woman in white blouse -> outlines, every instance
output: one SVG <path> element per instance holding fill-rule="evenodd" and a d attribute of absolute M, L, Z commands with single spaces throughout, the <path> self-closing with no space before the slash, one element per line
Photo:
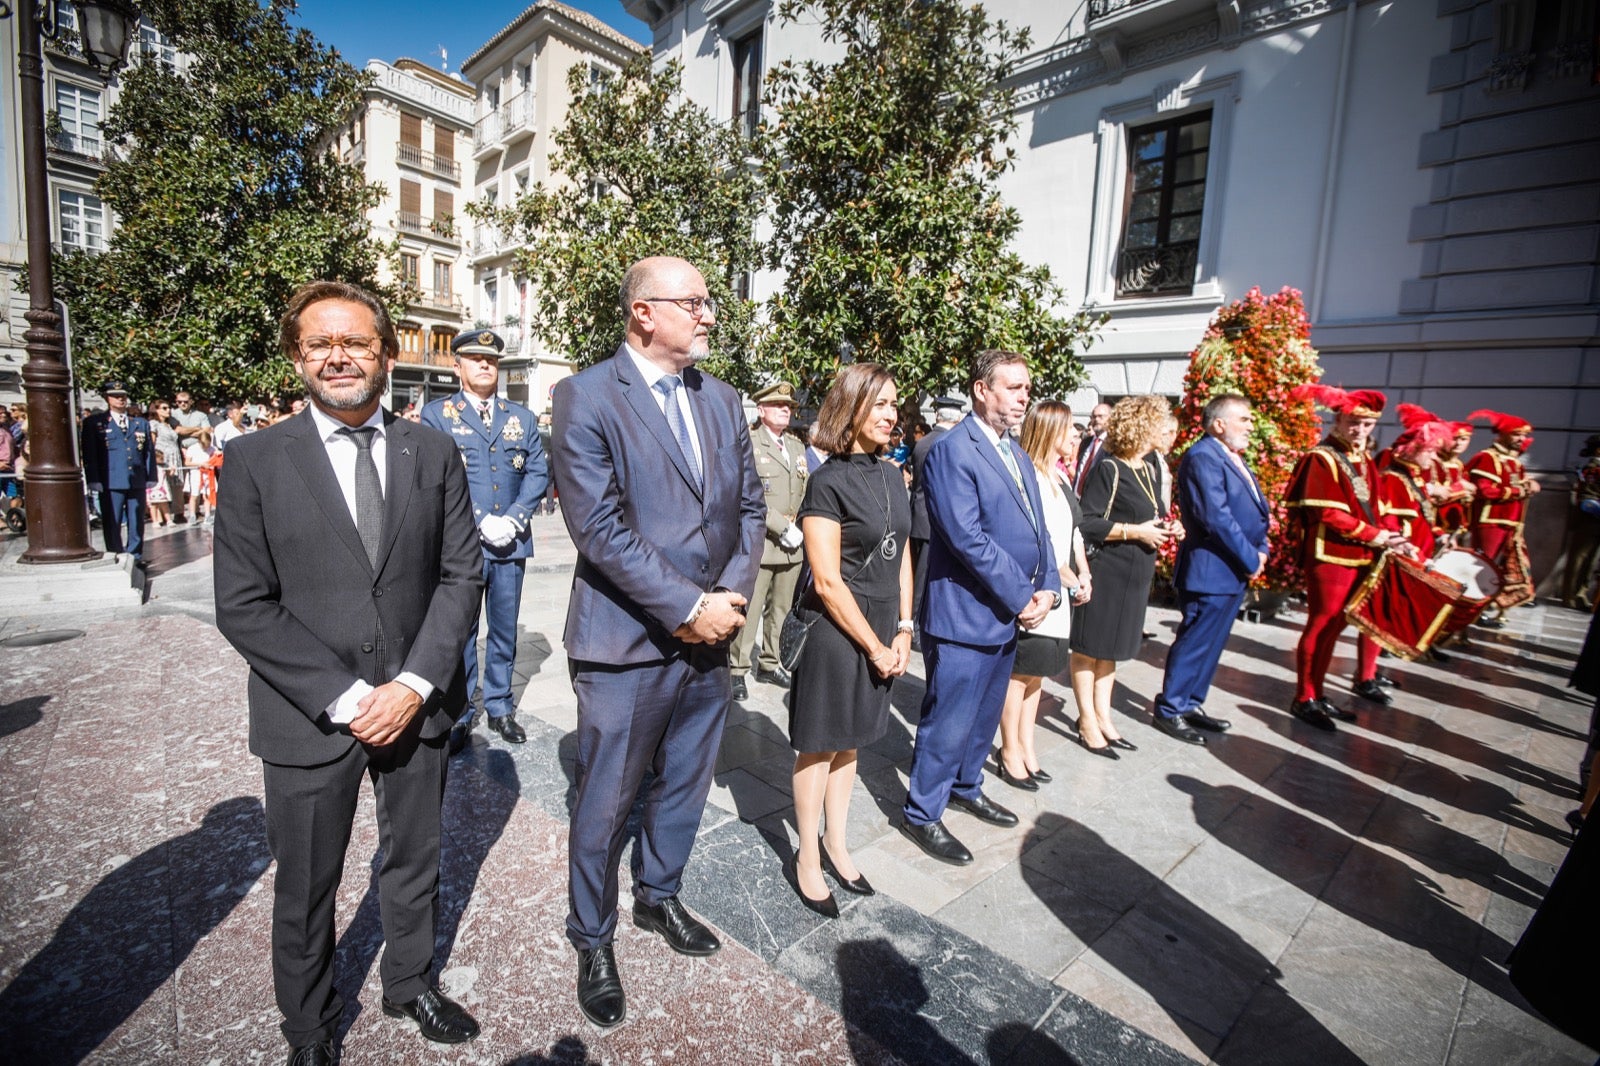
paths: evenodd
<path fill-rule="evenodd" d="M 1021 427 L 1021 445 L 1030 457 L 1039 483 L 1045 525 L 1058 563 L 1064 603 L 1032 630 L 1021 635 L 1000 721 L 1001 746 L 996 757 L 1000 778 L 1020 790 L 1035 791 L 1052 777 L 1041 767 L 1033 747 L 1043 677 L 1059 674 L 1069 667 L 1070 608 L 1087 602 L 1090 594 L 1089 571 L 1079 521 L 1078 501 L 1063 473 L 1074 468 L 1079 438 L 1068 406 L 1058 400 L 1043 400 L 1032 408 Z"/>

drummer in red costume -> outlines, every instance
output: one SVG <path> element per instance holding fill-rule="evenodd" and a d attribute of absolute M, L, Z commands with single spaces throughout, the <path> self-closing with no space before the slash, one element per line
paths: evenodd
<path fill-rule="evenodd" d="M 1472 512 L 1472 544 L 1498 566 L 1504 566 L 1507 548 L 1523 529 L 1526 499 L 1540 490 L 1539 484 L 1526 476 L 1522 456 L 1531 441 L 1532 427 L 1527 421 L 1515 416 L 1487 410 L 1472 412 L 1468 419 L 1488 418 L 1496 434 L 1496 440 L 1492 445 L 1472 458 L 1466 465 L 1466 472 L 1477 488 L 1477 501 Z"/>
<path fill-rule="evenodd" d="M 1419 407 L 1402 402 L 1398 411 L 1404 431 L 1385 452 L 1388 461 L 1382 465 L 1383 490 L 1380 505 L 1386 527 L 1399 531 L 1416 550 L 1416 559 L 1426 562 L 1434 556 L 1437 544 L 1439 503 L 1448 490 L 1430 478 L 1440 448 L 1448 444 L 1454 436 L 1450 426 Z"/>
<path fill-rule="evenodd" d="M 1339 709 L 1325 697 L 1324 683 L 1339 636 L 1345 625 L 1344 610 L 1351 595 L 1380 551 L 1408 545 L 1404 535 L 1384 527 L 1379 508 L 1380 476 L 1367 445 L 1387 397 L 1374 390 L 1351 391 L 1315 383 L 1298 392 L 1335 412 L 1331 435 L 1299 460 L 1288 493 L 1288 506 L 1295 509 L 1303 534 L 1302 567 L 1306 576 L 1308 611 L 1307 625 L 1296 650 L 1297 688 L 1289 713 L 1308 724 L 1332 732 L 1335 719 L 1354 721 L 1354 712 Z M 1376 680 L 1377 644 L 1364 634 L 1358 638 L 1355 695 L 1386 706 L 1392 700 Z"/>
<path fill-rule="evenodd" d="M 1438 527 L 1442 535 L 1447 535 L 1452 539 L 1454 547 L 1465 547 L 1470 537 L 1471 504 L 1476 494 L 1476 487 L 1466 473 L 1466 464 L 1462 457 L 1469 447 L 1474 428 L 1470 422 L 1449 422 L 1453 435 L 1451 441 L 1440 451 L 1431 476 L 1432 481 L 1445 486 L 1448 492 L 1439 502 Z"/>

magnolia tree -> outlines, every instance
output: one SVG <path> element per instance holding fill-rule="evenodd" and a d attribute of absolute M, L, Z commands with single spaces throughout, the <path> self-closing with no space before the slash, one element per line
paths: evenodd
<path fill-rule="evenodd" d="M 1268 564 L 1252 585 L 1257 589 L 1286 590 L 1302 587 L 1297 547 L 1286 534 L 1288 527 L 1285 499 L 1294 467 L 1303 453 L 1319 442 L 1321 426 L 1310 400 L 1292 398 L 1294 388 L 1317 380 L 1320 374 L 1300 291 L 1287 287 L 1267 298 L 1257 287 L 1216 313 L 1191 357 L 1180 408 L 1180 436 L 1171 456 L 1173 461 L 1203 434 L 1202 411 L 1212 396 L 1228 393 L 1242 394 L 1254 405 L 1255 423 L 1245 456 L 1271 506 Z"/>

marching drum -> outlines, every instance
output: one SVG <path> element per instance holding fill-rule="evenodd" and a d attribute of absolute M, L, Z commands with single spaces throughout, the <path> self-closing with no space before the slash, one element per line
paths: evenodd
<path fill-rule="evenodd" d="M 1422 656 L 1441 632 L 1445 631 L 1458 607 L 1463 585 L 1453 578 L 1426 568 L 1400 555 L 1383 553 L 1346 606 L 1346 619 L 1389 651 L 1408 660 Z"/>
<path fill-rule="evenodd" d="M 1472 624 L 1500 592 L 1502 583 L 1499 572 L 1488 557 L 1477 551 L 1469 549 L 1454 549 L 1442 553 L 1429 563 L 1429 569 L 1458 583 L 1461 587 L 1458 602 L 1444 626 L 1444 632 L 1457 632 Z"/>

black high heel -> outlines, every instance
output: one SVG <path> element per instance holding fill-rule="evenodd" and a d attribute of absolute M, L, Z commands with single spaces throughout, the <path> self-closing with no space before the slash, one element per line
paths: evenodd
<path fill-rule="evenodd" d="M 1136 745 L 1122 737 L 1119 737 L 1108 741 L 1109 745 L 1114 748 L 1130 751 L 1137 751 L 1138 749 Z"/>
<path fill-rule="evenodd" d="M 825 873 L 833 877 L 843 889 L 855 895 L 866 896 L 875 895 L 875 890 L 863 875 L 859 874 L 855 880 L 847 880 L 840 873 L 828 854 L 823 838 L 819 836 L 818 844 L 822 867 Z M 837 907 L 834 914 L 837 915 Z"/>
<path fill-rule="evenodd" d="M 1050 783 L 1053 779 L 1052 775 L 1042 768 L 1038 770 L 1032 771 L 1030 775 L 1033 780 L 1044 785 Z"/>
<path fill-rule="evenodd" d="M 1102 757 L 1114 760 L 1120 760 L 1120 755 L 1109 743 L 1101 747 L 1091 747 L 1080 732 L 1078 739 L 1080 744 L 1084 749 L 1092 754 Z"/>
<path fill-rule="evenodd" d="M 996 762 L 1000 779 L 1010 785 L 1020 790 L 1034 792 L 1039 791 L 1039 785 L 1032 775 L 1019 778 L 1009 774 L 1002 759 L 997 757 Z"/>
<path fill-rule="evenodd" d="M 832 919 L 838 918 L 840 913 L 837 902 L 831 892 L 821 899 L 813 899 L 805 894 L 799 883 L 796 865 L 791 865 L 788 872 L 790 876 L 790 882 L 800 900 L 807 909 L 825 918 Z"/>

